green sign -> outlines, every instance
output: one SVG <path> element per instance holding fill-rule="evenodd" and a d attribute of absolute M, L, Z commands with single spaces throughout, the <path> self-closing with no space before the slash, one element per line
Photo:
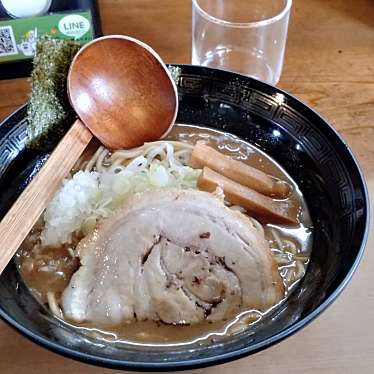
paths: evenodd
<path fill-rule="evenodd" d="M 76 12 L 61 13 L 29 18 L 4 20 L 0 21 L 0 62 L 15 61 L 20 60 L 31 59 L 34 55 L 37 38 L 43 35 L 49 35 L 54 38 L 63 39 L 72 39 L 84 44 L 93 39 L 92 19 L 90 11 L 80 11 Z"/>

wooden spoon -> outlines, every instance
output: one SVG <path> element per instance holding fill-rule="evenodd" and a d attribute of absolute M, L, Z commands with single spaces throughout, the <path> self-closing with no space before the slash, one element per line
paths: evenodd
<path fill-rule="evenodd" d="M 142 144 L 146 141 L 153 141 L 167 134 L 174 123 L 178 109 L 177 88 L 168 70 L 157 53 L 144 43 L 126 36 L 114 35 L 97 39 L 84 46 L 73 59 L 68 76 L 68 94 L 73 107 L 86 126 L 78 119 L 57 146 L 43 167 L 22 193 L 0 223 L 0 272 L 1 274 L 44 210 L 63 180 L 68 174 L 94 135 L 106 146 L 113 149 L 134 147 Z"/>

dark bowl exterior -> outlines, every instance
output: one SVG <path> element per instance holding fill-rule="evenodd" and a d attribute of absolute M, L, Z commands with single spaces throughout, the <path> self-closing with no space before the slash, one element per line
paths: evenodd
<path fill-rule="evenodd" d="M 102 366 L 138 370 L 176 370 L 200 367 L 222 363 L 254 353 L 282 340 L 306 325 L 336 299 L 351 278 L 362 256 L 368 233 L 369 221 L 369 200 L 363 176 L 350 150 L 334 129 L 321 116 L 292 96 L 274 87 L 250 78 L 224 71 L 187 65 L 179 65 L 182 71 L 178 81 L 179 111 L 177 122 L 205 126 L 232 133 L 262 149 L 280 164 L 298 184 L 308 203 L 314 226 L 314 241 L 311 260 L 306 274 L 297 289 L 266 323 L 232 337 L 213 342 L 208 345 L 167 348 L 150 348 L 146 350 L 127 345 L 104 344 L 87 336 L 79 334 L 51 315 L 34 299 L 19 277 L 14 264 L 10 264 L 0 278 L 0 316 L 27 337 L 47 348 L 71 358 Z M 49 155 L 25 149 L 25 107 L 21 107 L 0 125 L 0 218 L 4 215 L 9 207 Z"/>

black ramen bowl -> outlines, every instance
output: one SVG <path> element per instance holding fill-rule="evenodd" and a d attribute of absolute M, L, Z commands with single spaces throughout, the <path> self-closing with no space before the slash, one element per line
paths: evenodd
<path fill-rule="evenodd" d="M 222 363 L 245 356 L 271 346 L 301 329 L 330 305 L 347 285 L 359 263 L 367 237 L 369 220 L 368 197 L 363 176 L 350 150 L 334 129 L 314 111 L 293 97 L 279 89 L 250 78 L 228 72 L 194 66 L 180 66 L 182 70 L 178 85 L 180 107 L 177 122 L 187 124 L 202 125 L 234 134 L 262 149 L 280 164 L 298 184 L 308 203 L 314 226 L 314 239 L 311 261 L 306 274 L 296 290 L 271 318 L 251 329 L 234 336 L 225 338 L 205 346 L 143 347 L 109 344 L 80 334 L 48 313 L 34 298 L 21 280 L 14 263 L 10 263 L 0 278 L 0 316 L 12 326 L 36 343 L 68 357 L 103 366 L 139 370 L 174 370 L 199 367 Z M 25 149 L 25 107 L 21 107 L 0 125 L 0 218 L 41 166 L 48 155 Z"/>

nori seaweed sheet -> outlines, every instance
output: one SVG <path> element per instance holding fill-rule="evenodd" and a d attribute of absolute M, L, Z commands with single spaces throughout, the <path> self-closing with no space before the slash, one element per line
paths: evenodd
<path fill-rule="evenodd" d="M 181 68 L 176 66 L 167 65 L 168 70 L 169 70 L 172 77 L 176 85 L 178 86 L 179 78 L 181 74 Z"/>
<path fill-rule="evenodd" d="M 33 70 L 31 76 L 31 97 L 28 106 L 27 112 L 28 122 L 26 147 L 46 151 L 51 151 L 57 144 L 67 131 L 71 125 L 75 115 L 69 103 L 67 95 L 66 81 L 68 72 L 72 59 L 81 46 L 78 42 L 67 40 L 53 39 L 46 37 L 42 37 L 37 43 L 35 56 L 33 62 Z"/>

